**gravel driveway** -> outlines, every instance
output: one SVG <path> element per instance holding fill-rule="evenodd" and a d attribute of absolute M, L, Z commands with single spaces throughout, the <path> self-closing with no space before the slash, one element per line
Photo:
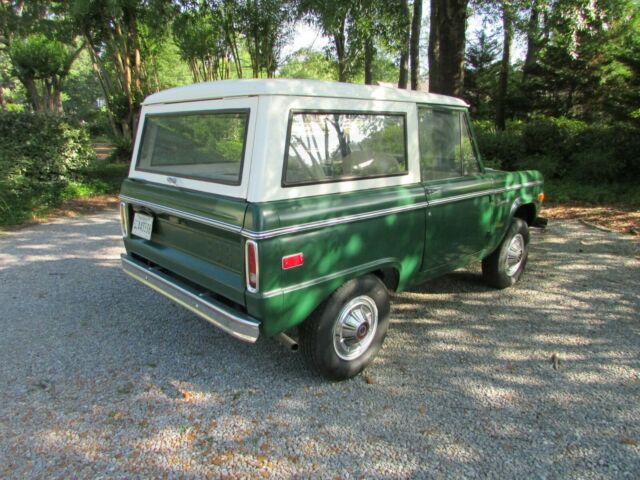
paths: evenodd
<path fill-rule="evenodd" d="M 197 478 L 298 477 L 354 478 L 463 477 L 554 478 L 640 478 L 640 265 L 638 244 L 622 236 L 591 229 L 577 222 L 552 223 L 546 232 L 534 232 L 529 265 L 522 282 L 512 289 L 497 292 L 482 285 L 476 268 L 457 272 L 395 297 L 390 330 L 383 351 L 364 375 L 343 383 L 327 383 L 306 371 L 300 356 L 267 339 L 252 346 L 234 340 L 121 273 L 118 214 L 111 212 L 61 221 L 0 235 L 0 478 L 143 477 Z"/>

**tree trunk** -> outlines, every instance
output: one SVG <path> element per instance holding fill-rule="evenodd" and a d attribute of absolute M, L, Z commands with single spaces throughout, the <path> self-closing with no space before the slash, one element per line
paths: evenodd
<path fill-rule="evenodd" d="M 419 74 L 419 51 L 420 35 L 422 15 L 422 0 L 414 0 L 413 11 L 413 15 L 411 27 L 410 44 L 409 48 L 410 56 L 411 82 L 411 90 L 418 90 Z"/>
<path fill-rule="evenodd" d="M 137 97 L 141 91 L 141 63 L 138 37 L 137 30 L 136 16 L 135 7 L 133 6 L 124 9 L 125 25 L 127 31 L 126 38 L 126 50 L 129 67 L 131 70 L 131 78 L 130 83 L 132 92 Z"/>
<path fill-rule="evenodd" d="M 506 126 L 506 102 L 508 83 L 510 64 L 510 52 L 512 36 L 511 3 L 507 0 L 503 0 L 502 5 L 503 41 L 503 49 L 499 77 L 498 95 L 496 101 L 496 128 L 500 130 L 505 130 Z"/>
<path fill-rule="evenodd" d="M 222 3 L 222 8 L 223 28 L 226 44 L 232 56 L 237 78 L 242 78 L 243 76 L 242 66 L 237 43 L 237 28 L 234 24 L 233 15 L 229 10 L 234 7 L 230 5 L 234 2 L 231 0 L 224 0 Z"/>
<path fill-rule="evenodd" d="M 91 40 L 90 36 L 85 34 L 86 45 L 88 49 L 92 62 L 93 69 L 97 76 L 101 84 L 104 93 L 106 97 L 110 95 L 113 90 L 113 86 L 109 76 L 104 66 L 100 61 L 100 58 L 96 48 L 93 44 Z"/>
<path fill-rule="evenodd" d="M 134 47 L 134 61 L 135 81 L 134 85 L 137 92 L 142 92 L 141 87 L 142 67 L 141 63 L 140 50 L 136 44 Z"/>
<path fill-rule="evenodd" d="M 468 0 L 431 0 L 429 51 L 429 91 L 459 97 L 463 94 L 464 62 L 465 36 Z"/>
<path fill-rule="evenodd" d="M 131 93 L 130 89 L 131 85 L 131 73 L 127 47 L 127 43 L 122 34 L 121 27 L 117 22 L 115 25 L 115 34 L 112 45 L 115 47 L 113 53 L 116 65 L 120 71 L 122 80 L 121 82 L 122 88 L 128 100 L 131 100 Z M 121 47 L 123 51 L 120 50 Z"/>
<path fill-rule="evenodd" d="M 52 101 L 53 111 L 59 114 L 63 114 L 64 112 L 62 100 L 62 93 L 64 85 L 64 77 L 58 77 L 53 78 L 52 87 Z"/>
<path fill-rule="evenodd" d="M 260 68 L 259 55 L 260 57 L 259 48 L 259 44 L 258 31 L 252 32 L 252 37 L 251 42 L 253 46 L 253 50 L 249 49 L 250 56 L 252 65 L 253 78 L 259 78 L 260 74 Z"/>
<path fill-rule="evenodd" d="M 526 76 L 536 64 L 540 44 L 539 5 L 539 0 L 533 0 L 530 13 L 527 29 L 527 49 L 523 69 L 523 82 Z"/>
<path fill-rule="evenodd" d="M 243 78 L 243 73 L 241 61 L 235 33 L 231 33 L 229 37 L 231 42 L 231 48 L 233 56 L 235 69 L 236 69 L 236 73 L 238 78 Z"/>
<path fill-rule="evenodd" d="M 398 88 L 406 89 L 408 85 L 408 68 L 410 35 L 409 28 L 405 28 L 403 34 L 401 45 L 402 45 L 400 53 L 400 66 L 398 84 Z M 402 16 L 408 19 L 410 14 L 407 0 L 402 0 L 401 6 L 402 10 Z"/>
<path fill-rule="evenodd" d="M 98 79 L 105 98 L 105 102 L 107 106 L 107 112 L 110 125 L 114 136 L 118 137 L 122 135 L 122 133 L 118 128 L 113 115 L 113 108 L 111 100 L 111 95 L 112 87 L 107 73 L 99 62 L 99 58 L 89 36 L 85 35 L 87 45 L 92 62 L 92 66 L 95 74 Z"/>
<path fill-rule="evenodd" d="M 440 69 L 438 64 L 440 59 L 440 34 L 439 9 L 438 0 L 431 0 L 430 7 L 430 25 L 428 51 L 428 76 L 429 92 L 438 92 L 440 89 Z"/>
<path fill-rule="evenodd" d="M 375 52 L 373 44 L 373 39 L 370 37 L 368 37 L 365 42 L 364 51 L 364 83 L 367 85 L 373 85 L 373 63 Z"/>
<path fill-rule="evenodd" d="M 408 52 L 405 48 L 401 53 L 400 60 L 400 67 L 398 84 L 398 88 L 406 89 L 408 85 Z"/>
<path fill-rule="evenodd" d="M 334 39 L 336 50 L 337 57 L 338 77 L 338 81 L 343 82 L 347 82 L 347 76 L 345 43 L 344 26 L 344 21 L 339 32 L 334 33 Z"/>
<path fill-rule="evenodd" d="M 37 88 L 34 78 L 27 77 L 29 78 L 19 78 L 25 87 L 27 91 L 29 102 L 34 112 L 39 112 L 43 111 L 42 104 Z"/>
<path fill-rule="evenodd" d="M 42 110 L 46 112 L 53 112 L 53 104 L 51 86 L 50 82 L 46 79 L 41 81 L 43 86 L 42 93 L 43 91 L 42 100 Z"/>

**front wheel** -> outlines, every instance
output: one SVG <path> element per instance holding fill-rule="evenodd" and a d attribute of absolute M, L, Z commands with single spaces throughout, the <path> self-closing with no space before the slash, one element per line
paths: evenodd
<path fill-rule="evenodd" d="M 390 304 L 388 291 L 380 279 L 373 275 L 366 276 L 349 281 L 333 293 L 303 324 L 300 331 L 302 351 L 306 359 L 317 372 L 332 380 L 344 380 L 359 374 L 373 359 L 381 347 L 387 332 L 389 319 Z"/>
<path fill-rule="evenodd" d="M 501 244 L 488 256 L 482 262 L 482 270 L 485 281 L 490 285 L 496 288 L 503 289 L 515 284 L 520 278 L 524 270 L 528 258 L 529 236 L 528 226 L 526 222 L 515 217 Z"/>

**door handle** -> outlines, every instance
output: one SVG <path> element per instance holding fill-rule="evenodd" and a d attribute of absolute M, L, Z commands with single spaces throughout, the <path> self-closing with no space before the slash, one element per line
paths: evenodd
<path fill-rule="evenodd" d="M 440 187 L 429 187 L 425 188 L 426 195 L 431 195 L 440 192 L 442 188 Z"/>

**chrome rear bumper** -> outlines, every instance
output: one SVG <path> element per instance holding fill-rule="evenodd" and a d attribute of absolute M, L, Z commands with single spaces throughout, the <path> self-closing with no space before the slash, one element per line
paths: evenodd
<path fill-rule="evenodd" d="M 252 343 L 256 341 L 259 335 L 260 322 L 254 318 L 238 311 L 199 292 L 155 268 L 147 265 L 123 253 L 121 257 L 123 270 L 132 277 L 193 312 L 224 331 L 241 340 Z"/>

